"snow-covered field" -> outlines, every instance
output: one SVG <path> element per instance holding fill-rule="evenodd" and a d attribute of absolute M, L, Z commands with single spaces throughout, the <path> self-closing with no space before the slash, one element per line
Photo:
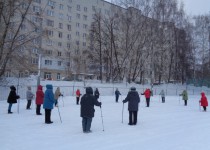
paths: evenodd
<path fill-rule="evenodd" d="M 35 105 L 32 106 L 32 110 L 25 110 L 26 100 L 20 100 L 20 111 L 18 115 L 17 110 L 17 103 L 12 108 L 13 114 L 7 114 L 7 110 L 8 104 L 4 101 L 0 101 L 0 150 L 209 150 L 210 148 L 209 142 L 210 138 L 210 112 L 207 107 L 207 112 L 199 111 L 199 107 L 198 102 L 200 98 L 200 95 L 190 95 L 189 97 L 188 106 L 184 106 L 183 102 L 179 96 L 166 96 L 166 103 L 161 103 L 159 95 L 152 96 L 151 105 L 149 108 L 145 107 L 145 99 L 142 95 L 138 116 L 138 124 L 135 126 L 128 126 L 128 118 L 127 103 L 125 104 L 123 114 L 122 112 L 123 104 L 120 102 L 116 104 L 114 96 L 101 96 L 100 100 L 102 101 L 102 109 L 95 107 L 95 116 L 93 119 L 91 130 L 94 132 L 88 134 L 82 133 L 82 126 L 80 114 L 80 106 L 75 104 L 76 98 L 72 96 L 66 96 L 60 99 L 59 102 L 60 113 L 62 118 L 62 124 L 60 121 L 57 107 L 53 109 L 51 118 L 54 123 L 49 125 L 44 123 L 44 115 L 41 116 L 35 115 Z M 120 96 L 120 101 L 124 99 L 126 95 Z M 42 108 L 42 113 L 44 114 L 44 110 Z M 122 121 L 122 113 L 123 115 L 123 124 Z M 103 119 L 103 126 L 102 123 L 102 117 Z"/>

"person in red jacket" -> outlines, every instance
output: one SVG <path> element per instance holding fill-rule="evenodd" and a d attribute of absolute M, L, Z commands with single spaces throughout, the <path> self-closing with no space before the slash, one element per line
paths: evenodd
<path fill-rule="evenodd" d="M 76 104 L 79 105 L 79 102 L 81 94 L 79 89 L 77 89 L 76 94 Z"/>
<path fill-rule="evenodd" d="M 204 92 L 202 92 L 201 95 L 201 100 L 199 101 L 201 106 L 203 107 L 204 111 L 206 111 L 206 107 L 208 106 L 208 101 L 206 97 Z"/>
<path fill-rule="evenodd" d="M 150 89 L 146 89 L 144 93 L 140 94 L 142 95 L 145 95 L 146 100 L 146 104 L 147 106 L 145 107 L 149 107 L 150 103 L 150 99 L 151 93 Z"/>
<path fill-rule="evenodd" d="M 36 107 L 37 105 L 36 110 L 36 114 L 38 115 L 42 115 L 40 112 L 41 104 L 43 104 L 44 94 L 43 89 L 42 91 L 42 87 L 43 86 L 39 85 L 36 92 Z"/>

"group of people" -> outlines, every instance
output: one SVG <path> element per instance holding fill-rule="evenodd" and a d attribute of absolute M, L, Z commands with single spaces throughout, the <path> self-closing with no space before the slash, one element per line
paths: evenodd
<path fill-rule="evenodd" d="M 54 105 L 58 107 L 58 98 L 63 95 L 61 94 L 60 89 L 58 86 L 54 94 L 53 91 L 53 87 L 51 84 L 47 84 L 45 93 L 43 92 L 43 88 L 40 84 L 37 88 L 36 95 L 36 114 L 38 115 L 42 115 L 40 111 L 42 103 L 45 110 L 45 123 L 48 124 L 54 123 L 51 120 L 51 112 L 53 108 Z M 91 128 L 92 119 L 94 116 L 94 106 L 98 106 L 101 107 L 102 103 L 98 101 L 100 93 L 99 92 L 97 87 L 94 93 L 92 87 L 86 87 L 86 93 L 81 97 L 80 106 L 81 104 L 80 115 L 82 118 L 82 128 L 84 133 L 89 133 L 91 132 L 90 128 Z M 137 123 L 138 109 L 140 101 L 140 97 L 135 87 L 131 87 L 125 99 L 122 101 L 124 106 L 124 103 L 128 102 L 129 120 L 128 126 L 129 125 L 136 125 Z M 11 90 L 8 97 L 7 102 L 9 103 L 8 110 L 8 114 L 12 114 L 11 110 L 12 106 L 13 103 L 17 103 L 17 99 L 21 98 L 20 97 L 20 96 L 16 94 L 16 88 L 13 86 L 10 87 Z M 32 100 L 35 95 L 31 92 L 31 87 L 29 86 L 27 91 L 26 94 L 27 102 L 26 109 L 30 109 Z M 202 92 L 201 95 L 201 99 L 199 102 L 205 112 L 208 105 L 208 101 L 206 97 L 204 92 Z M 150 89 L 146 89 L 141 95 L 145 95 L 146 101 L 146 107 L 150 107 L 150 98 L 152 94 L 152 92 Z M 184 90 L 180 95 L 184 101 L 184 105 L 187 106 L 188 95 L 186 90 Z M 79 89 L 77 89 L 76 94 L 76 104 L 79 105 L 79 102 L 81 94 Z M 161 90 L 160 94 L 159 94 L 162 98 L 162 103 L 165 103 L 165 95 L 164 90 Z M 119 97 L 121 94 L 117 88 L 115 92 L 116 99 L 115 100 L 117 104 Z"/>

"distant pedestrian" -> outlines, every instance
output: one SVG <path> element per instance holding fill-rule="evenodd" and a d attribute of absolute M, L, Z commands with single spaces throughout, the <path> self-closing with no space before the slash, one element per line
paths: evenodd
<path fill-rule="evenodd" d="M 128 102 L 129 119 L 129 121 L 128 125 L 136 125 L 137 123 L 138 107 L 138 106 L 140 102 L 140 98 L 138 92 L 137 92 L 135 87 L 131 87 L 131 89 L 128 93 L 127 96 L 123 102 L 124 103 Z"/>
<path fill-rule="evenodd" d="M 41 106 L 43 103 L 44 98 L 44 94 L 43 89 L 41 85 L 38 85 L 36 93 L 36 114 L 39 115 L 43 115 L 40 113 L 41 107 Z"/>
<path fill-rule="evenodd" d="M 183 90 L 183 92 L 179 95 L 182 96 L 182 100 L 184 100 L 184 106 L 187 106 L 188 96 L 187 90 Z"/>
<path fill-rule="evenodd" d="M 118 103 L 119 95 L 121 95 L 121 93 L 119 91 L 117 87 L 115 93 L 116 103 Z"/>
<path fill-rule="evenodd" d="M 77 89 L 76 94 L 76 104 L 79 105 L 79 102 L 81 94 L 79 89 Z"/>
<path fill-rule="evenodd" d="M 27 102 L 26 109 L 29 109 L 27 110 L 31 109 L 31 107 L 30 109 L 31 105 L 34 95 L 31 90 L 31 86 L 26 87 L 29 89 L 26 91 L 26 96 Z"/>
<path fill-rule="evenodd" d="M 144 93 L 140 94 L 143 95 L 145 95 L 146 101 L 146 107 L 149 107 L 150 105 L 150 99 L 151 93 L 150 89 L 146 89 Z"/>
<path fill-rule="evenodd" d="M 55 103 L 53 91 L 53 86 L 51 84 L 47 84 L 46 86 L 46 90 L 44 96 L 44 102 L 43 107 L 45 110 L 45 122 L 46 124 L 50 124 L 54 122 L 51 121 L 51 111 L 53 108 L 54 103 Z"/>
<path fill-rule="evenodd" d="M 203 107 L 204 111 L 207 111 L 208 101 L 206 97 L 204 92 L 202 92 L 201 95 L 201 100 L 199 101 L 201 106 Z"/>
<path fill-rule="evenodd" d="M 8 114 L 12 114 L 14 112 L 11 112 L 12 105 L 15 103 L 17 103 L 17 99 L 21 98 L 20 97 L 20 96 L 16 94 L 16 88 L 12 85 L 11 87 L 10 85 L 10 90 L 11 90 L 8 96 L 7 102 L 9 103 L 8 110 Z"/>
<path fill-rule="evenodd" d="M 90 128 L 91 128 L 92 119 L 94 116 L 95 108 L 94 110 L 94 105 L 96 106 L 100 106 L 101 108 L 102 103 L 97 101 L 96 97 L 94 96 L 93 95 L 93 89 L 91 87 L 87 87 L 86 90 L 86 94 L 85 94 L 82 96 L 80 104 L 81 104 L 81 112 L 80 116 L 82 117 L 82 124 L 83 132 L 85 133 L 89 133 L 91 132 Z"/>
<path fill-rule="evenodd" d="M 98 99 L 100 94 L 98 90 L 98 89 L 97 87 L 94 93 L 94 97 L 95 95 L 96 99 Z"/>
<path fill-rule="evenodd" d="M 165 103 L 165 94 L 164 90 L 161 90 L 161 91 L 159 95 L 161 95 L 162 101 L 162 103 Z"/>
<path fill-rule="evenodd" d="M 58 98 L 61 96 L 63 96 L 60 91 L 60 88 L 58 86 L 57 88 L 54 95 L 55 101 L 55 106 L 58 107 Z"/>

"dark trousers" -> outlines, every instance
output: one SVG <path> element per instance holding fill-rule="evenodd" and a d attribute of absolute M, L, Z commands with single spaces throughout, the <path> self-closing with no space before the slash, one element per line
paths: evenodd
<path fill-rule="evenodd" d="M 76 104 L 79 105 L 79 101 L 80 97 L 76 97 Z"/>
<path fill-rule="evenodd" d="M 45 109 L 45 123 L 50 123 L 51 121 L 51 109 Z"/>
<path fill-rule="evenodd" d="M 36 112 L 37 116 L 38 114 L 42 114 L 40 112 L 41 107 L 41 103 L 39 106 L 37 103 Z"/>
<path fill-rule="evenodd" d="M 203 106 L 204 111 L 206 111 L 206 106 Z"/>
<path fill-rule="evenodd" d="M 82 122 L 83 132 L 89 132 L 91 127 L 92 119 L 93 118 L 82 117 Z"/>
<path fill-rule="evenodd" d="M 146 98 L 146 104 L 147 106 L 145 107 L 149 107 L 150 103 L 150 98 Z"/>
<path fill-rule="evenodd" d="M 8 110 L 8 112 L 11 112 L 12 104 L 13 103 L 9 103 Z"/>
<path fill-rule="evenodd" d="M 119 96 L 116 96 L 116 102 L 118 102 Z"/>
<path fill-rule="evenodd" d="M 129 125 L 136 125 L 137 121 L 137 112 L 139 111 L 129 111 Z"/>
<path fill-rule="evenodd" d="M 162 103 L 165 103 L 165 97 L 162 97 Z"/>
<path fill-rule="evenodd" d="M 30 109 L 32 100 L 27 100 L 27 104 L 26 109 Z"/>
<path fill-rule="evenodd" d="M 184 105 L 187 106 L 187 100 L 184 100 Z"/>

